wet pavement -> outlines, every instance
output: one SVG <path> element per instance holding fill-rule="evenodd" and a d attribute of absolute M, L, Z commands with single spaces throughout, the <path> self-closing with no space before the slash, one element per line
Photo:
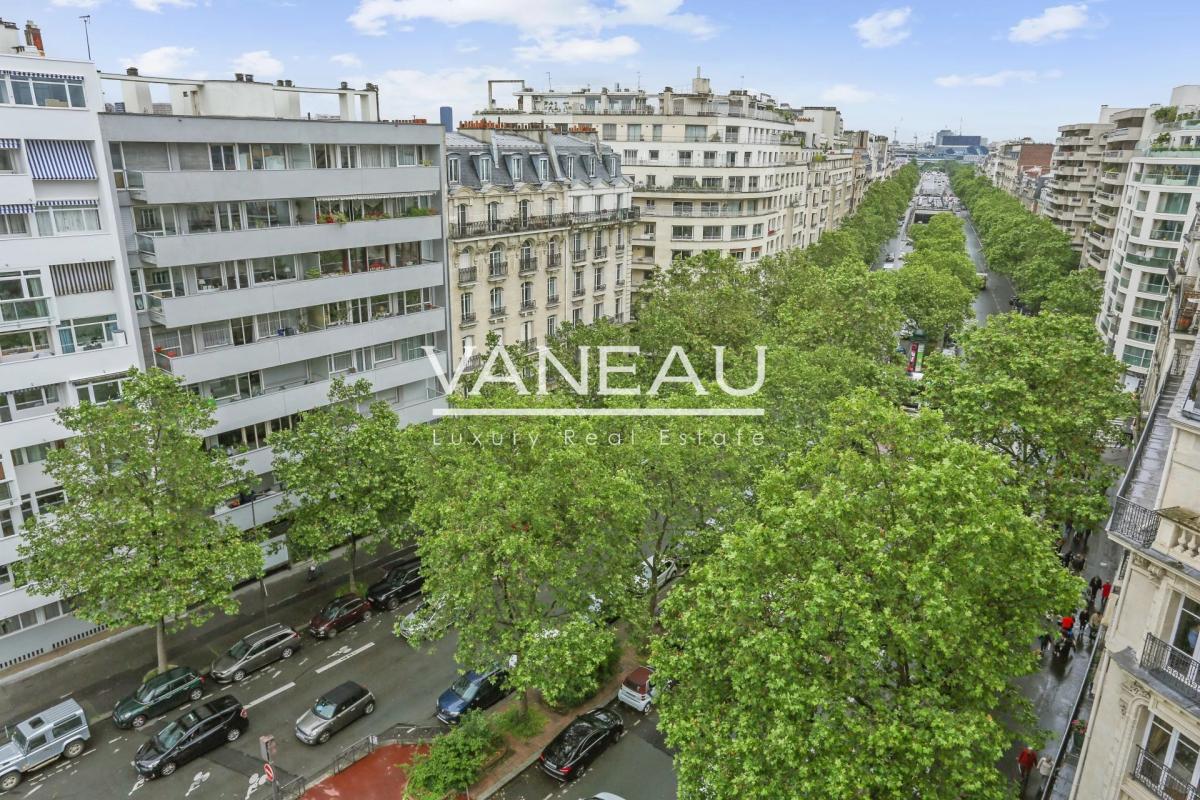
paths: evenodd
<path fill-rule="evenodd" d="M 328 777 L 302 795 L 301 800 L 330 800 L 337 798 L 344 800 L 394 800 L 403 796 L 407 782 L 404 767 L 410 763 L 415 752 L 427 751 L 427 746 L 397 744 L 380 746 L 374 752 L 355 763 L 354 768 Z"/>

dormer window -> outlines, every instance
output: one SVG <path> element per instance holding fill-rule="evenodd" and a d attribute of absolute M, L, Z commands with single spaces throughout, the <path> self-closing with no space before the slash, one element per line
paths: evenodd
<path fill-rule="evenodd" d="M 616 155 L 606 156 L 606 168 L 610 177 L 617 177 L 620 173 L 620 162 Z"/>
<path fill-rule="evenodd" d="M 491 182 L 492 178 L 492 168 L 491 159 L 485 156 L 479 158 L 479 175 L 481 182 Z"/>
<path fill-rule="evenodd" d="M 509 165 L 510 176 L 515 183 L 523 180 L 523 175 L 522 162 L 520 156 L 514 156 L 510 158 Z"/>
<path fill-rule="evenodd" d="M 548 182 L 550 173 L 549 170 L 549 160 L 543 157 L 538 159 L 537 166 L 539 182 Z"/>
<path fill-rule="evenodd" d="M 590 178 L 596 178 L 596 159 L 593 157 L 587 157 L 587 173 Z"/>
<path fill-rule="evenodd" d="M 574 179 L 574 160 L 569 157 L 565 159 L 564 166 L 564 174 L 567 179 Z"/>
<path fill-rule="evenodd" d="M 448 158 L 447 167 L 447 178 L 448 182 L 455 183 L 460 182 L 460 163 L 457 157 Z"/>

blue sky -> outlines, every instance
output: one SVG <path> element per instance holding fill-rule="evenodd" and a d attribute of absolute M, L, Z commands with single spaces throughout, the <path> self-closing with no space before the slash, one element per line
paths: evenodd
<path fill-rule="evenodd" d="M 1021 0 L 1006 2 L 813 3 L 754 0 L 329 0 L 6 0 L 2 13 L 10 20 L 34 19 L 42 26 L 49 55 L 83 58 L 85 53 L 80 14 L 91 14 L 92 53 L 100 69 L 115 71 L 134 63 L 147 75 L 230 77 L 234 71 L 252 72 L 259 79 L 289 78 L 299 85 L 377 82 L 386 116 L 435 116 L 438 105 L 451 104 L 460 120 L 485 103 L 487 78 L 520 78 L 541 89 L 550 78 L 554 87 L 638 85 L 651 89 L 686 86 L 699 66 L 719 91 L 740 87 L 767 92 L 794 105 L 839 105 L 849 127 L 899 133 L 904 141 L 945 126 L 996 138 L 1025 135 L 1051 141 L 1058 124 L 1095 120 L 1100 104 L 1135 106 L 1166 102 L 1172 85 L 1200 82 L 1200 63 L 1186 37 L 1200 27 L 1200 5 L 1191 0 L 1151 0 L 1054 4 Z"/>

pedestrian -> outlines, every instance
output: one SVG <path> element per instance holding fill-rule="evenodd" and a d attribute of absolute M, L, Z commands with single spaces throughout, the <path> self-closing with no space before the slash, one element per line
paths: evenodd
<path fill-rule="evenodd" d="M 1060 559 L 1062 566 L 1064 569 L 1068 567 L 1070 563 L 1071 555 L 1071 551 L 1069 548 L 1064 550 L 1060 554 Z"/>
<path fill-rule="evenodd" d="M 1071 559 L 1071 569 L 1076 574 L 1081 574 L 1085 564 L 1085 555 L 1081 552 L 1075 552 Z"/>
<path fill-rule="evenodd" d="M 1081 637 L 1086 630 L 1089 623 L 1089 609 L 1084 609 L 1082 608 L 1076 611 L 1076 619 L 1079 630 L 1078 632 Z"/>
<path fill-rule="evenodd" d="M 1026 745 L 1018 755 L 1017 760 L 1022 779 L 1022 792 L 1028 782 L 1031 773 L 1037 762 L 1037 756 L 1036 752 Z"/>
<path fill-rule="evenodd" d="M 1037 769 L 1040 776 L 1040 783 L 1038 791 L 1039 794 L 1043 793 L 1046 788 L 1053 770 L 1054 764 L 1052 759 L 1048 755 L 1044 755 L 1037 761 Z"/>
<path fill-rule="evenodd" d="M 1103 584 L 1102 578 L 1095 574 L 1089 583 L 1089 597 L 1092 603 L 1095 604 L 1097 594 L 1100 590 Z"/>
<path fill-rule="evenodd" d="M 1101 602 L 1099 606 L 1100 610 L 1106 609 L 1112 586 L 1111 583 L 1106 581 L 1102 586 L 1101 591 Z"/>
<path fill-rule="evenodd" d="M 1098 635 L 1100 626 L 1101 626 L 1103 617 L 1100 611 L 1097 610 L 1092 613 L 1090 620 L 1089 641 L 1094 642 Z"/>
<path fill-rule="evenodd" d="M 1069 614 L 1062 617 L 1060 621 L 1061 630 L 1066 635 L 1070 635 L 1075 623 L 1074 618 Z"/>

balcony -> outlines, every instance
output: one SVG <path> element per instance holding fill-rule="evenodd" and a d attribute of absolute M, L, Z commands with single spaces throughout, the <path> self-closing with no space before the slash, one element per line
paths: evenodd
<path fill-rule="evenodd" d="M 577 249 L 572 252 L 572 262 L 581 262 L 586 261 L 587 255 L 587 249 Z"/>
<path fill-rule="evenodd" d="M 586 295 L 586 290 L 581 286 L 575 286 L 572 291 L 572 298 L 581 298 Z"/>
<path fill-rule="evenodd" d="M 1196 277 L 1188 277 L 1182 281 L 1177 297 L 1174 319 L 1172 329 L 1176 334 L 1196 335 L 1198 327 L 1200 327 L 1200 286 Z"/>
<path fill-rule="evenodd" d="M 547 263 L 547 269 L 554 269 L 561 268 L 562 264 L 562 254 L 559 252 L 552 252 L 548 254 Z"/>
<path fill-rule="evenodd" d="M 1139 547 L 1149 547 L 1156 537 L 1159 525 L 1159 517 L 1155 512 L 1122 497 L 1117 497 L 1111 519 L 1109 532 Z"/>
<path fill-rule="evenodd" d="M 1127 253 L 1125 257 L 1125 261 L 1131 264 L 1147 267 L 1160 268 L 1170 268 L 1174 263 L 1174 258 L 1138 255 L 1134 253 Z"/>
<path fill-rule="evenodd" d="M 556 293 L 548 295 L 546 302 L 547 307 L 553 306 L 558 304 L 560 300 L 560 296 Z"/>
<path fill-rule="evenodd" d="M 213 515 L 215 520 L 232 523 L 240 530 L 245 531 L 265 524 L 274 520 L 278 509 L 284 498 L 284 494 L 278 490 L 256 495 L 244 502 L 239 499 L 217 510 Z"/>
<path fill-rule="evenodd" d="M 1200 700 L 1200 661 L 1193 658 L 1187 653 L 1172 646 L 1158 638 L 1151 633 L 1147 633 L 1139 665 L 1184 695 Z"/>
<path fill-rule="evenodd" d="M 502 305 L 495 305 L 490 308 L 489 314 L 489 318 L 493 320 L 499 318 L 506 316 L 506 307 Z"/>
<path fill-rule="evenodd" d="M 476 282 L 478 277 L 476 267 L 460 267 L 458 270 L 458 283 L 460 286 L 472 284 Z"/>
<path fill-rule="evenodd" d="M 126 174 L 131 197 L 139 201 L 155 204 L 231 202 L 302 197 L 335 197 L 350 194 L 389 194 L 413 192 L 437 192 L 439 183 L 439 167 L 412 166 L 378 167 L 354 169 L 328 169 L 147 171 L 128 170 Z"/>
<path fill-rule="evenodd" d="M 536 307 L 536 302 L 530 298 L 526 300 L 522 300 L 520 307 L 520 312 L 526 312 L 534 310 Z"/>
<path fill-rule="evenodd" d="M 608 258 L 608 246 L 598 246 L 593 249 L 593 260 L 600 260 Z"/>
<path fill-rule="evenodd" d="M 462 312 L 460 318 L 460 324 L 465 326 L 468 325 L 473 325 L 477 320 L 477 316 L 475 312 Z"/>
<path fill-rule="evenodd" d="M 527 275 L 535 273 L 538 267 L 538 260 L 536 256 L 520 256 L 518 264 L 519 264 L 518 275 Z"/>
<path fill-rule="evenodd" d="M 593 284 L 593 292 L 602 292 L 606 290 L 606 284 L 602 282 Z"/>
<path fill-rule="evenodd" d="M 512 234 L 566 227 L 570 224 L 571 214 L 553 214 L 555 215 L 521 216 L 500 219 L 450 224 L 450 239 L 463 239 L 504 234 Z"/>
<path fill-rule="evenodd" d="M 344 223 L 310 224 L 229 231 L 155 236 L 142 233 L 136 236 L 137 248 L 144 261 L 163 267 L 168 267 L 270 257 L 277 255 L 441 239 L 441 216 L 432 215 L 351 221 Z"/>
<path fill-rule="evenodd" d="M 521 346 L 526 353 L 538 350 L 538 339 L 535 337 L 520 342 Z"/>
<path fill-rule="evenodd" d="M 1131 775 L 1136 782 L 1147 789 L 1156 797 L 1166 800 L 1198 800 L 1200 796 L 1200 788 L 1178 777 L 1174 771 L 1148 753 L 1140 746 L 1136 746 L 1134 764 Z"/>
<path fill-rule="evenodd" d="M 51 320 L 51 305 L 49 297 L 34 297 L 32 298 L 20 298 L 0 301 L 0 330 L 7 331 L 30 327 L 45 327 L 49 325 Z"/>
<path fill-rule="evenodd" d="M 493 261 L 489 264 L 488 271 L 488 280 L 502 280 L 506 278 L 509 271 L 508 264 L 505 260 L 501 262 Z"/>
<path fill-rule="evenodd" d="M 334 302 L 428 287 L 443 281 L 442 262 L 429 260 L 402 265 L 374 261 L 364 270 L 356 272 L 338 272 L 294 279 L 265 282 L 243 288 L 216 286 L 197 288 L 184 284 L 188 294 L 181 295 L 164 292 L 150 292 L 148 312 L 152 320 L 171 328 L 311 306 L 327 302 Z"/>

